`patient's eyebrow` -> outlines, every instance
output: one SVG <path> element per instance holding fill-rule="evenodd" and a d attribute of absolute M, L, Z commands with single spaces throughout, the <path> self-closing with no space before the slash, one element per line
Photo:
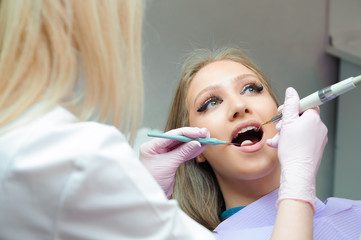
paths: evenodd
<path fill-rule="evenodd" d="M 209 91 L 213 91 L 221 88 L 222 83 L 214 83 L 209 85 L 200 91 L 196 96 L 194 100 L 194 105 L 195 107 L 198 98 L 204 93 Z M 243 80 L 246 78 L 250 77 L 254 77 L 258 79 L 258 77 L 256 75 L 252 74 L 240 74 L 233 78 L 229 79 L 230 81 L 235 82 Z"/>

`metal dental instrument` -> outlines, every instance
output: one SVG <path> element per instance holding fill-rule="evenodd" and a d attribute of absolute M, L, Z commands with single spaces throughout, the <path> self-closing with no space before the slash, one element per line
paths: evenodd
<path fill-rule="evenodd" d="M 308 109 L 313 108 L 333 99 L 342 94 L 349 91 L 350 90 L 356 88 L 357 85 L 361 84 L 361 75 L 360 75 L 356 77 L 351 77 L 347 79 L 327 87 L 315 92 L 300 100 L 300 103 L 299 112 L 302 113 Z M 282 119 L 282 113 L 273 117 L 268 121 L 262 124 L 260 127 L 264 125 L 272 122 L 274 123 Z"/>
<path fill-rule="evenodd" d="M 195 140 L 205 145 L 213 145 L 226 144 L 230 144 L 238 146 L 241 146 L 241 144 L 237 143 L 233 143 L 224 141 L 214 138 L 192 138 L 184 136 L 176 135 L 163 134 L 153 133 L 148 133 L 147 135 L 151 137 L 154 137 L 171 139 L 183 142 L 188 142 L 194 140 Z"/>

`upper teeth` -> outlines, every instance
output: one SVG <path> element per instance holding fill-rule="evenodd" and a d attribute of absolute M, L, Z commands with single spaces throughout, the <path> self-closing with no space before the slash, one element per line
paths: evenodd
<path fill-rule="evenodd" d="M 244 128 L 243 128 L 237 133 L 240 134 L 241 134 L 250 130 L 259 129 L 257 127 L 253 126 L 249 126 Z"/>

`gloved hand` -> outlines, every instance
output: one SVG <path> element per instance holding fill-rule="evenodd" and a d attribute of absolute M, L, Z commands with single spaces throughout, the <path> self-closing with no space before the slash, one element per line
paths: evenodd
<path fill-rule="evenodd" d="M 203 152 L 207 145 L 202 145 L 197 141 L 191 141 L 186 143 L 175 140 L 159 138 L 154 138 L 154 139 L 141 145 L 139 157 L 141 161 L 150 172 L 164 191 L 168 198 L 170 198 L 173 190 L 175 179 L 175 174 L 180 164 L 197 156 Z M 193 138 L 202 137 L 209 137 L 210 134 L 206 128 L 183 127 L 169 131 L 165 134 L 176 135 L 181 135 Z"/>
<path fill-rule="evenodd" d="M 278 134 L 272 139 L 267 140 L 268 145 L 276 148 L 278 144 L 278 155 L 281 166 L 281 180 L 277 205 L 284 199 L 293 199 L 308 202 L 312 207 L 315 214 L 316 193 L 315 182 L 317 173 L 325 146 L 328 140 L 327 135 L 327 128 L 320 118 L 319 108 L 308 109 L 299 117 L 299 96 L 293 87 L 286 90 L 285 102 L 282 111 L 283 116 L 281 121 L 277 125 Z"/>

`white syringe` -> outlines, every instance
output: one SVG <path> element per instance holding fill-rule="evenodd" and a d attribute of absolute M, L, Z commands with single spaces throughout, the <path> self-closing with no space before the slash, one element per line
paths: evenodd
<path fill-rule="evenodd" d="M 324 88 L 311 94 L 306 97 L 301 99 L 300 102 L 299 112 L 302 113 L 308 109 L 316 107 L 323 104 L 324 103 L 333 99 L 342 94 L 351 90 L 352 89 L 356 88 L 357 85 L 361 84 L 361 75 L 360 75 L 356 77 L 351 77 L 345 80 L 339 82 L 330 86 Z M 282 113 L 276 116 L 275 116 L 268 121 L 262 124 L 263 125 L 273 122 L 276 122 L 282 119 Z"/>

